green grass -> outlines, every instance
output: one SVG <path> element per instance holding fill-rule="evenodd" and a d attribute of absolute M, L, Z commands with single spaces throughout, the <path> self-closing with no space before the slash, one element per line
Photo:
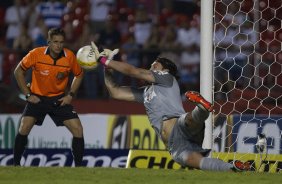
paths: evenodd
<path fill-rule="evenodd" d="M 168 170 L 146 169 L 135 169 L 101 168 L 81 168 L 59 167 L 0 167 L 0 184 L 29 184 L 33 183 L 40 184 L 80 184 L 78 183 L 93 184 L 201 184 L 205 183 L 212 184 L 227 184 L 225 183 L 236 184 L 274 184 L 282 182 L 282 173 L 265 173 L 247 172 L 243 173 L 223 172 L 211 172 L 195 170 L 191 171 L 187 170 Z"/>

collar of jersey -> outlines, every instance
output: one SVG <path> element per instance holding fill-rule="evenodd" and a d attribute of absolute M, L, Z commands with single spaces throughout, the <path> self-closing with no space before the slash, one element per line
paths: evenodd
<path fill-rule="evenodd" d="M 66 55 L 64 51 L 64 48 L 59 54 L 57 58 L 55 59 L 58 59 L 62 57 L 66 57 Z M 49 47 L 47 47 L 45 53 L 46 55 L 50 55 L 51 57 L 50 52 L 50 51 Z"/>

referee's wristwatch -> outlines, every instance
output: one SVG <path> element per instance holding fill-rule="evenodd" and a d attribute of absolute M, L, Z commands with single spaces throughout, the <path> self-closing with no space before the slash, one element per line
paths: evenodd
<path fill-rule="evenodd" d="M 74 92 L 69 92 L 68 95 L 70 95 L 73 99 L 75 95 L 75 93 Z"/>
<path fill-rule="evenodd" d="M 27 101 L 27 99 L 32 95 L 29 93 L 27 93 L 25 97 Z"/>

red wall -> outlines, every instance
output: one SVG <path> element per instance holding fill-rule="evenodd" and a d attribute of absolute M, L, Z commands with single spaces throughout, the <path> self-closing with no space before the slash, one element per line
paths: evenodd
<path fill-rule="evenodd" d="M 77 99 L 72 102 L 73 106 L 74 104 L 75 110 L 79 113 L 99 113 L 118 114 L 146 114 L 143 104 L 135 102 L 131 102 L 114 100 L 93 100 L 81 99 Z M 186 111 L 190 111 L 195 105 L 192 104 L 187 102 L 184 102 L 184 107 Z"/>

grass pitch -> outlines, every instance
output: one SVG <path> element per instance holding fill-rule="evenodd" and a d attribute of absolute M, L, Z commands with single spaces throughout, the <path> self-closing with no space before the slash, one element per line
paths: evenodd
<path fill-rule="evenodd" d="M 103 184 L 183 184 L 187 183 L 192 184 L 234 184 L 274 184 L 282 182 L 282 173 L 268 173 L 246 172 L 242 173 L 224 172 L 211 172 L 196 170 L 181 170 L 147 169 L 132 169 L 110 168 L 86 168 L 56 167 L 0 167 L 0 184 L 29 184 L 33 183 L 40 184 Z"/>

